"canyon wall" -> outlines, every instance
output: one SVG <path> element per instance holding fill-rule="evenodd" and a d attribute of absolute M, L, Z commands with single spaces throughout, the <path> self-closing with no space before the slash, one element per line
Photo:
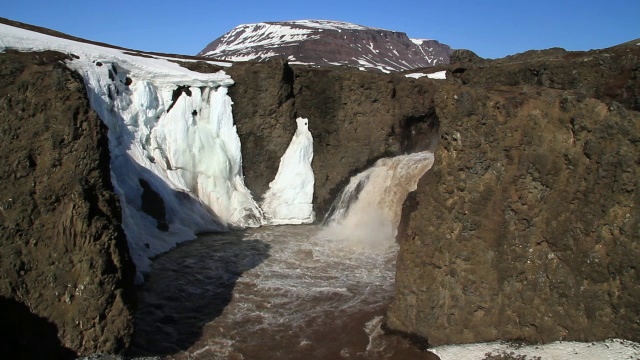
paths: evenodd
<path fill-rule="evenodd" d="M 433 111 L 433 99 L 435 88 L 432 83 L 410 79 L 398 74 L 387 75 L 344 68 L 318 69 L 290 66 L 282 61 L 275 60 L 265 63 L 238 63 L 227 70 L 236 83 L 228 91 L 234 102 L 233 110 L 234 118 L 242 144 L 245 182 L 259 200 L 277 172 L 279 161 L 296 129 L 295 117 L 308 118 L 310 131 L 314 139 L 314 157 L 312 165 L 315 176 L 314 209 L 318 219 L 322 218 L 335 198 L 352 176 L 368 168 L 379 158 L 434 148 L 437 137 L 438 118 Z"/>
<path fill-rule="evenodd" d="M 11 326 L 2 328 L 8 340 L 0 344 L 7 353 L 32 357 L 49 356 L 64 358 L 99 352 L 122 352 L 130 342 L 133 327 L 132 313 L 135 306 L 133 280 L 135 272 L 121 225 L 121 210 L 111 184 L 107 130 L 90 106 L 82 78 L 64 65 L 69 56 L 54 52 L 24 53 L 8 51 L 0 56 L 0 82 L 2 86 L 2 155 L 6 162 L 1 191 L 2 246 L 0 295 Z M 295 117 L 307 117 L 314 138 L 316 189 L 313 201 L 320 218 L 352 175 L 366 168 L 379 158 L 428 147 L 438 123 L 432 111 L 433 87 L 402 76 L 389 76 L 352 70 L 320 70 L 290 67 L 281 60 L 258 64 L 236 64 L 229 71 L 236 82 L 230 92 L 235 103 L 233 109 L 242 144 L 246 182 L 258 199 L 266 191 L 278 168 L 279 161 L 296 129 Z"/>
<path fill-rule="evenodd" d="M 314 144 L 313 170 L 315 175 L 314 209 L 320 220 L 349 178 L 384 157 L 436 148 L 435 164 L 405 203 L 398 235 L 397 293 L 386 320 L 386 328 L 426 339 L 432 345 L 508 339 L 542 342 L 564 339 L 590 341 L 616 336 L 640 342 L 639 242 L 640 116 L 638 112 L 638 47 L 628 46 L 614 50 L 584 54 L 536 52 L 493 62 L 470 57 L 445 67 L 449 80 L 410 79 L 400 74 L 381 74 L 341 68 L 317 69 L 293 66 L 278 60 L 261 63 L 239 63 L 226 70 L 236 82 L 228 91 L 234 102 L 233 114 L 241 142 L 245 183 L 258 201 L 262 198 L 296 129 L 296 117 L 308 118 Z M 111 183 L 106 129 L 90 108 L 82 78 L 62 63 L 68 56 L 53 52 L 23 53 L 9 52 L 0 55 L 0 152 L 5 164 L 0 185 L 0 302 L 4 325 L 0 345 L 5 353 L 31 357 L 66 358 L 97 352 L 121 352 L 130 343 L 132 331 L 134 269 L 121 226 L 121 211 Z"/>
<path fill-rule="evenodd" d="M 4 162 L 0 176 L 0 302 L 0 311 L 3 322 L 0 339 L 0 353 L 11 358 L 62 359 L 98 352 L 119 352 L 126 348 L 132 336 L 132 314 L 135 297 L 133 286 L 134 271 L 121 225 L 120 207 L 111 183 L 109 167 L 109 153 L 106 128 L 90 107 L 82 78 L 70 70 L 62 63 L 68 56 L 56 52 L 25 53 L 7 52 L 0 55 L 0 157 Z"/>
<path fill-rule="evenodd" d="M 637 108 L 637 70 L 638 48 L 626 46 L 615 51 L 593 51 L 540 65 L 540 52 L 525 54 L 506 64 L 502 61 L 448 68 L 458 79 L 440 88 L 435 99 L 436 116 L 440 119 L 440 140 L 433 167 L 421 180 L 416 191 L 406 200 L 397 239 L 400 245 L 396 281 L 397 291 L 385 322 L 388 329 L 420 337 L 431 345 L 501 340 L 521 340 L 534 343 L 561 340 L 595 341 L 615 337 L 640 341 L 640 277 L 637 260 L 640 254 L 640 117 Z M 544 67 L 546 75 L 528 80 L 513 74 L 532 74 Z M 612 77 L 610 69 L 624 69 Z M 612 80 L 621 86 L 611 88 Z"/>

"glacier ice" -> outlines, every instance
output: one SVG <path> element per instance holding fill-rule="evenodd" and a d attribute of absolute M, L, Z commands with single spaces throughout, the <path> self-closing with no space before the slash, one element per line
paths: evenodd
<path fill-rule="evenodd" d="M 308 129 L 308 118 L 297 118 L 297 129 L 287 149 L 281 159 L 277 173 L 264 196 L 264 200 L 261 206 L 264 212 L 264 223 L 269 224 L 295 224 L 312 223 L 315 218 L 312 205 L 314 184 L 314 175 L 311 165 L 313 157 L 313 138 Z"/>
<path fill-rule="evenodd" d="M 55 37 L 6 25 L 0 23 L 0 50 L 13 49 L 24 51 L 53 50 L 75 55 L 66 65 L 83 76 L 91 105 L 108 128 L 112 181 L 122 207 L 123 225 L 128 240 L 130 252 L 138 271 L 137 282 L 143 281 L 143 274 L 149 271 L 152 257 L 171 249 L 179 242 L 194 239 L 197 233 L 258 226 L 265 224 L 313 222 L 312 204 L 314 177 L 310 164 L 313 155 L 312 138 L 307 128 L 308 120 L 298 119 L 298 129 L 285 155 L 265 201 L 268 216 L 265 221 L 262 211 L 245 185 L 242 170 L 241 144 L 232 117 L 232 102 L 226 91 L 234 82 L 224 71 L 208 74 L 193 72 L 159 56 L 137 56 L 129 52 Z M 143 210 L 142 195 L 145 190 L 155 192 L 162 203 L 153 205 L 163 207 L 165 219 L 154 218 Z"/>
<path fill-rule="evenodd" d="M 122 68 L 114 80 L 113 70 L 120 65 L 103 61 L 100 67 L 75 60 L 70 64 L 84 75 L 92 106 L 109 127 L 112 173 L 112 179 L 123 208 L 123 226 L 128 237 L 130 250 L 139 271 L 144 273 L 149 270 L 150 257 L 169 250 L 179 242 L 195 238 L 195 233 L 261 225 L 262 212 L 243 183 L 240 143 L 231 114 L 231 101 L 227 94 L 228 77 L 221 74 L 219 81 L 209 84 L 184 84 L 178 85 L 157 80 L 139 79 L 135 72 Z M 157 222 L 142 210 L 141 195 L 143 191 L 138 181 L 143 178 L 164 201 L 168 231 L 159 229 Z M 132 79 L 129 87 L 117 78 L 126 75 Z"/>

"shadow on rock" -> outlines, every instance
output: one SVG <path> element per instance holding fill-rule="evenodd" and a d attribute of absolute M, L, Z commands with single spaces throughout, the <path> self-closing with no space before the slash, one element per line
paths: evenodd
<path fill-rule="evenodd" d="M 6 359 L 54 359 L 52 360 L 74 359 L 77 357 L 75 352 L 63 346 L 58 337 L 56 325 L 30 312 L 29 308 L 23 304 L 11 299 L 0 296 L 0 354 Z"/>
<path fill-rule="evenodd" d="M 257 266 L 269 257 L 270 245 L 262 241 L 253 239 L 244 239 L 244 232 L 232 232 L 223 234 L 214 234 L 202 236 L 196 241 L 186 243 L 154 260 L 150 277 L 139 289 L 139 309 L 136 316 L 136 325 L 133 343 L 130 352 L 133 356 L 148 355 L 170 355 L 189 348 L 201 337 L 205 325 L 219 316 L 232 299 L 232 293 L 237 280 L 244 272 Z"/>

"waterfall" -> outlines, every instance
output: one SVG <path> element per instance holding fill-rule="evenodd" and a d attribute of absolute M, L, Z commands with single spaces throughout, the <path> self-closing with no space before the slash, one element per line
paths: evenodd
<path fill-rule="evenodd" d="M 408 193 L 416 189 L 418 181 L 433 165 L 434 158 L 433 153 L 427 151 L 395 157 L 380 159 L 370 168 L 352 177 L 349 183 L 336 199 L 324 221 L 326 237 L 341 238 L 346 245 L 354 248 L 385 249 L 395 243 L 395 237 L 400 219 L 403 203 Z"/>

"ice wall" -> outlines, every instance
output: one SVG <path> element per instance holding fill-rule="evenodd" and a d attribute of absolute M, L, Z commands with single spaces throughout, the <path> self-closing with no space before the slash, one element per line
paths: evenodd
<path fill-rule="evenodd" d="M 240 142 L 232 116 L 232 102 L 226 91 L 234 82 L 224 71 L 208 74 L 193 72 L 173 62 L 167 57 L 132 52 L 59 38 L 6 25 L 0 23 L 0 51 L 7 49 L 30 51 L 52 50 L 70 54 L 68 66 L 83 76 L 92 107 L 108 127 L 112 181 L 121 203 L 124 229 L 128 239 L 130 251 L 138 270 L 138 282 L 143 280 L 142 274 L 150 270 L 150 258 L 173 248 L 177 243 L 195 238 L 197 233 L 258 226 L 265 224 L 297 224 L 314 222 L 312 203 L 314 179 L 311 163 L 313 156 L 313 140 L 308 128 L 308 119 L 297 119 L 298 127 L 289 147 L 283 156 L 276 176 L 265 196 L 264 206 L 266 218 L 244 183 Z M 208 61 L 221 66 L 231 66 L 227 63 Z"/>
<path fill-rule="evenodd" d="M 261 211 L 243 182 L 240 143 L 231 114 L 231 101 L 227 94 L 227 86 L 233 82 L 222 73 L 214 83 L 204 84 L 194 81 L 186 81 L 179 85 L 159 79 L 153 80 L 138 78 L 139 74 L 115 62 L 101 62 L 102 66 L 74 61 L 69 64 L 84 76 L 92 106 L 109 128 L 112 171 L 112 178 L 123 207 L 123 225 L 128 237 L 131 253 L 140 271 L 147 272 L 150 262 L 149 258 L 172 248 L 178 242 L 195 238 L 195 233 L 260 225 L 262 217 Z M 157 194 L 163 199 L 168 229 L 159 228 L 157 220 L 150 217 L 142 208 L 140 179 L 144 179 Z"/>
<path fill-rule="evenodd" d="M 384 249 L 395 243 L 395 237 L 400 219 L 403 203 L 408 193 L 416 189 L 418 181 L 433 164 L 434 158 L 432 152 L 420 152 L 391 158 L 384 158 L 379 160 L 370 168 L 354 176 L 336 199 L 324 221 L 326 237 L 343 238 L 345 245 L 355 248 L 378 249 Z"/>
<path fill-rule="evenodd" d="M 54 50 L 70 54 L 72 59 L 66 65 L 83 75 L 91 105 L 109 129 L 112 181 L 122 206 L 123 226 L 129 242 L 130 251 L 138 270 L 138 281 L 142 281 L 142 274 L 149 271 L 150 257 L 169 250 L 177 243 L 195 238 L 195 234 L 199 232 L 258 226 L 262 223 L 262 213 L 243 181 L 240 144 L 231 113 L 232 102 L 227 93 L 227 87 L 234 83 L 223 71 L 212 74 L 195 73 L 163 58 L 73 41 L 0 24 L 0 50 L 13 49 L 24 51 Z M 145 193 L 154 203 L 143 203 L 142 198 Z"/>
<path fill-rule="evenodd" d="M 278 170 L 274 180 L 269 184 L 269 188 L 264 196 L 264 200 L 261 206 L 264 212 L 264 224 L 295 224 L 312 223 L 315 218 L 312 204 L 314 185 L 314 175 L 311 165 L 313 157 L 313 138 L 308 129 L 308 118 L 297 118 L 297 129 L 285 153 L 281 158 Z"/>

